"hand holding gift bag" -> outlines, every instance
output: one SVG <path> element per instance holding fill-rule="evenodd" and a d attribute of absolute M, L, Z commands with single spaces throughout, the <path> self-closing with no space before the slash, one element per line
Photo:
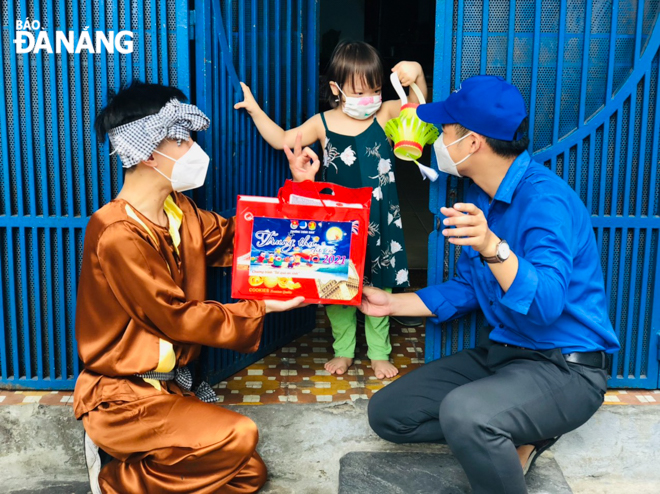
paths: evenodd
<path fill-rule="evenodd" d="M 370 188 L 352 189 L 329 183 L 305 181 L 300 183 L 288 181 L 280 190 L 277 198 L 242 196 L 238 197 L 232 288 L 232 297 L 242 299 L 261 299 L 286 300 L 302 295 L 308 303 L 355 305 L 360 303 L 372 192 Z"/>

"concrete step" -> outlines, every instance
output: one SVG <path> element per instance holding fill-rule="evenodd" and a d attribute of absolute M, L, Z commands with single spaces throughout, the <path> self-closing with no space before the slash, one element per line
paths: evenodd
<path fill-rule="evenodd" d="M 261 494 L 338 494 L 341 459 L 358 451 L 397 455 L 430 455 L 428 462 L 437 468 L 439 459 L 451 460 L 447 446 L 429 444 L 397 445 L 381 440 L 370 430 L 366 415 L 366 400 L 356 402 L 306 405 L 232 406 L 228 408 L 253 418 L 260 430 L 259 450 L 269 469 L 269 481 Z M 565 436 L 538 460 L 535 469 L 544 472 L 551 469 L 546 461 L 556 461 L 574 492 L 582 494 L 657 494 L 660 483 L 660 406 L 611 406 L 602 408 L 583 427 Z M 28 404 L 0 406 L 0 494 L 46 493 L 79 494 L 89 493 L 82 449 L 82 424 L 74 419 L 71 407 Z"/>
<path fill-rule="evenodd" d="M 30 482 L 30 487 L 23 489 L 21 488 L 17 490 L 13 489 L 5 492 L 8 494 L 91 494 L 89 483 L 88 480 L 60 482 L 49 480 L 44 480 L 36 482 Z"/>
<path fill-rule="evenodd" d="M 450 453 L 414 453 L 352 452 L 340 459 L 339 494 L 462 494 L 471 492 L 467 478 L 459 463 Z M 569 486 L 557 462 L 553 459 L 541 455 L 526 478 L 529 494 L 569 494 L 573 492 Z"/>

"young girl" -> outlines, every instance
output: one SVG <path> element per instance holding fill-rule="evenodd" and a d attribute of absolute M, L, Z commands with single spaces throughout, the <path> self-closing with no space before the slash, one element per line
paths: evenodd
<path fill-rule="evenodd" d="M 384 71 L 380 56 L 374 48 L 364 42 L 342 42 L 335 48 L 327 69 L 328 101 L 332 110 L 313 116 L 299 127 L 285 131 L 266 115 L 255 100 L 249 88 L 243 82 L 244 101 L 235 105 L 235 109 L 246 109 L 264 139 L 275 148 L 294 147 L 297 135 L 301 134 L 302 146 L 308 146 L 318 141 L 324 144 L 323 180 L 352 188 L 371 187 L 373 191 L 364 282 L 383 289 L 408 286 L 408 272 L 400 209 L 395 180 L 393 151 L 383 129 L 387 121 L 399 115 L 401 104 L 400 100 L 382 102 L 381 94 Z M 344 374 L 353 362 L 357 330 L 356 307 L 331 305 L 326 308 L 333 332 L 335 357 L 324 365 L 329 373 Z M 389 318 L 366 316 L 365 321 L 368 356 L 377 379 L 394 377 L 399 371 L 390 362 Z M 427 89 L 422 68 L 419 63 L 402 61 L 393 68 L 404 87 L 415 82 L 426 98 Z M 412 90 L 408 101 L 418 102 Z"/>

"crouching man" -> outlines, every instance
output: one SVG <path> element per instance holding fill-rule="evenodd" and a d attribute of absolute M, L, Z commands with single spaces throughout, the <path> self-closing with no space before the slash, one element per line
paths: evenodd
<path fill-rule="evenodd" d="M 368 405 L 371 428 L 384 439 L 397 443 L 446 442 L 466 472 L 474 494 L 521 494 L 527 492 L 524 475 L 536 457 L 560 436 L 584 424 L 602 404 L 606 386 L 607 354 L 620 348 L 608 316 L 603 278 L 590 216 L 577 194 L 561 179 L 531 158 L 527 151 L 527 114 L 522 96 L 516 88 L 497 76 L 479 76 L 468 79 L 446 101 L 419 106 L 420 119 L 442 126 L 443 132 L 435 146 L 440 171 L 472 179 L 465 202 L 440 209 L 445 218 L 443 234 L 454 244 L 462 246 L 456 278 L 414 293 L 392 294 L 365 287 L 361 310 L 371 316 L 401 315 L 434 317 L 443 322 L 481 308 L 492 330 L 483 344 L 428 364 L 408 374 L 376 393 Z"/>
<path fill-rule="evenodd" d="M 253 353 L 259 348 L 265 314 L 302 306 L 302 297 L 287 301 L 244 301 L 227 305 L 206 299 L 207 266 L 231 266 L 235 221 L 201 209 L 181 192 L 203 185 L 210 157 L 190 138 L 190 132 L 206 130 L 210 120 L 176 88 L 137 82 L 115 95 L 97 117 L 95 127 L 100 140 L 108 135 L 126 170 L 124 185 L 116 198 L 93 214 L 87 226 L 77 302 L 76 337 L 84 367 L 74 391 L 74 412 L 86 430 L 85 451 L 93 493 L 252 493 L 258 491 L 266 480 L 266 466 L 255 449 L 259 437 L 256 425 L 248 418 L 213 404 L 218 399 L 208 384 L 193 386 L 188 364 L 198 356 L 202 345 Z M 290 153 L 294 178 L 304 180 L 318 169 L 318 159 L 309 150 Z"/>

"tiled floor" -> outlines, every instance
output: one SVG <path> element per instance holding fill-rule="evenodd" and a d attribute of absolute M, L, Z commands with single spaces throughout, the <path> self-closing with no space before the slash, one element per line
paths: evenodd
<path fill-rule="evenodd" d="M 227 404 L 318 403 L 365 399 L 391 381 L 376 379 L 366 357 L 366 346 L 363 327 L 358 327 L 356 360 L 345 376 L 330 375 L 324 368 L 324 364 L 332 355 L 332 334 L 323 311 L 318 311 L 316 329 L 221 383 L 216 388 L 221 402 Z M 393 322 L 391 330 L 392 359 L 402 375 L 423 364 L 424 327 L 404 328 Z"/>
<path fill-rule="evenodd" d="M 257 404 L 335 402 L 367 398 L 391 381 L 376 379 L 369 366 L 369 361 L 366 357 L 366 346 L 363 327 L 358 328 L 357 359 L 346 376 L 329 375 L 322 366 L 332 355 L 332 333 L 322 310 L 317 313 L 317 329 L 242 371 L 215 387 L 222 404 Z M 414 328 L 404 328 L 392 322 L 391 339 L 393 347 L 392 358 L 402 375 L 421 365 L 424 360 L 424 327 Z M 660 405 L 660 390 L 609 390 L 605 397 L 605 405 Z"/>
<path fill-rule="evenodd" d="M 71 406 L 73 398 L 72 392 L 68 391 L 20 391 L 0 390 L 0 406 L 5 405 L 30 404 L 37 403 L 41 405 L 52 405 Z"/>
<path fill-rule="evenodd" d="M 660 390 L 610 390 L 606 393 L 604 405 L 660 405 Z"/>
<path fill-rule="evenodd" d="M 366 346 L 363 327 L 358 327 L 356 361 L 345 376 L 330 375 L 324 368 L 324 364 L 332 355 L 332 334 L 323 309 L 319 309 L 317 316 L 317 328 L 216 386 L 220 404 L 271 404 L 326 403 L 369 398 L 390 381 L 376 379 L 366 357 Z M 424 326 L 416 328 L 405 328 L 393 322 L 391 327 L 392 359 L 402 375 L 422 365 L 424 358 Z M 73 392 L 43 391 L 18 391 L 0 390 L 0 405 L 30 404 L 71 406 Z M 660 405 L 660 390 L 610 390 L 605 397 L 605 405 Z"/>

